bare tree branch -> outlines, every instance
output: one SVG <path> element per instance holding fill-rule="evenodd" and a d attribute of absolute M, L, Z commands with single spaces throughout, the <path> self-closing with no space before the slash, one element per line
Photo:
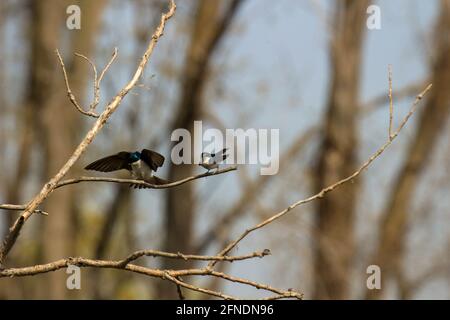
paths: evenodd
<path fill-rule="evenodd" d="M 56 189 L 69 185 L 84 182 L 106 182 L 126 184 L 130 184 L 142 186 L 151 189 L 163 189 L 175 187 L 186 183 L 195 180 L 202 178 L 221 174 L 232 171 L 237 170 L 237 166 L 232 166 L 227 168 L 212 172 L 202 174 L 185 178 L 181 180 L 169 183 L 163 184 L 153 184 L 146 182 L 142 180 L 124 179 L 117 178 L 95 177 L 82 177 L 75 179 L 70 179 L 62 181 L 57 184 L 55 188 Z M 27 206 L 26 205 L 4 204 L 0 204 L 0 209 L 9 210 L 14 210 L 18 211 L 22 210 L 26 210 Z M 37 209 L 33 211 L 35 213 L 47 216 L 48 214 L 47 212 Z"/>
<path fill-rule="evenodd" d="M 7 210 L 22 211 L 26 209 L 26 205 L 5 204 L 4 204 L 0 204 L 0 209 Z M 36 209 L 35 211 L 34 209 L 34 213 L 43 215 L 48 216 L 48 213 L 42 210 Z"/>
<path fill-rule="evenodd" d="M 131 254 L 126 258 L 122 260 L 121 264 L 125 265 L 131 262 L 136 260 L 141 257 L 161 257 L 175 259 L 187 260 L 210 261 L 225 261 L 230 262 L 250 259 L 258 257 L 261 258 L 265 256 L 270 255 L 270 250 L 266 249 L 265 250 L 245 255 L 237 256 L 212 256 L 194 255 L 179 253 L 170 253 L 161 251 L 153 250 L 143 250 L 137 251 Z"/>
<path fill-rule="evenodd" d="M 171 281 L 176 284 L 178 288 L 182 287 L 195 291 L 206 294 L 211 296 L 215 296 L 221 298 L 225 300 L 237 300 L 238 298 L 215 291 L 207 289 L 192 285 L 182 281 L 177 277 L 172 276 L 168 271 L 164 275 L 164 279 L 167 279 Z"/>
<path fill-rule="evenodd" d="M 216 171 L 212 172 L 208 172 L 194 176 L 192 176 L 176 181 L 163 184 L 154 184 L 146 182 L 142 180 L 124 179 L 117 178 L 97 177 L 82 177 L 74 179 L 70 179 L 59 182 L 55 187 L 55 189 L 63 187 L 68 185 L 75 184 L 83 182 L 108 182 L 117 183 L 132 184 L 141 186 L 152 189 L 163 189 L 175 187 L 186 183 L 191 181 L 210 176 L 218 175 L 232 171 L 237 170 L 237 166 L 230 166 L 230 167 Z"/>
<path fill-rule="evenodd" d="M 154 33 L 150 42 L 141 60 L 133 77 L 128 83 L 112 100 L 106 107 L 95 123 L 75 150 L 72 155 L 55 176 L 46 183 L 41 190 L 28 205 L 26 210 L 22 214 L 14 223 L 6 237 L 0 250 L 0 265 L 4 263 L 5 258 L 14 244 L 25 221 L 33 214 L 36 209 L 55 189 L 60 180 L 63 178 L 84 152 L 103 127 L 108 119 L 119 106 L 123 99 L 134 87 L 138 82 L 151 55 L 159 39 L 162 35 L 167 21 L 174 15 L 176 8 L 175 1 L 171 0 L 169 11 L 161 16 L 161 22 Z"/>
<path fill-rule="evenodd" d="M 416 98 L 410 110 L 394 133 L 389 137 L 387 142 L 383 145 L 360 167 L 351 175 L 323 189 L 316 194 L 308 198 L 296 202 L 280 212 L 265 220 L 255 226 L 244 231 L 237 239 L 233 241 L 221 251 L 218 255 L 225 255 L 229 252 L 250 233 L 269 224 L 285 215 L 298 206 L 308 203 L 314 200 L 323 198 L 328 193 L 340 186 L 356 178 L 377 158 L 389 147 L 414 113 L 418 104 L 431 88 L 433 84 L 429 84 Z M 218 261 L 213 261 L 208 264 L 209 268 L 213 268 Z"/>
<path fill-rule="evenodd" d="M 237 170 L 237 166 L 232 166 L 224 169 L 191 176 L 172 182 L 162 183 L 160 178 L 149 181 L 101 177 L 85 177 L 63 180 L 68 172 L 86 150 L 111 116 L 117 109 L 126 95 L 137 86 L 141 76 L 159 39 L 162 35 L 167 21 L 174 15 L 176 8 L 174 1 L 170 0 L 169 10 L 161 16 L 161 20 L 149 43 L 131 80 L 106 106 L 101 115 L 94 112 L 100 101 L 100 83 L 117 56 L 117 48 L 113 53 L 111 58 L 99 74 L 94 62 L 86 56 L 76 53 L 75 55 L 87 61 L 93 69 L 93 100 L 87 111 L 77 101 L 71 90 L 64 62 L 58 50 L 56 54 L 61 66 L 69 99 L 79 112 L 97 119 L 70 157 L 54 176 L 44 186 L 27 205 L 0 204 L 0 209 L 9 210 L 24 210 L 14 223 L 6 237 L 0 250 L 0 278 L 33 276 L 66 268 L 70 265 L 85 267 L 123 270 L 148 276 L 171 282 L 170 286 L 175 285 L 179 299 L 185 299 L 182 289 L 185 289 L 224 299 L 238 299 L 238 297 L 225 294 L 214 287 L 210 289 L 187 282 L 186 277 L 209 277 L 218 281 L 226 281 L 248 286 L 274 294 L 263 299 L 270 300 L 290 298 L 303 299 L 303 294 L 291 289 L 283 290 L 250 280 L 230 275 L 214 268 L 218 262 L 231 262 L 264 257 L 271 254 L 268 249 L 238 256 L 228 256 L 232 249 L 252 232 L 262 228 L 286 215 L 296 207 L 322 198 L 328 193 L 358 177 L 389 147 L 415 112 L 420 101 L 432 87 L 431 83 L 417 96 L 408 113 L 394 132 L 393 125 L 393 110 L 392 71 L 390 65 L 388 70 L 389 90 L 388 94 L 389 108 L 389 125 L 387 141 L 360 166 L 356 171 L 306 199 L 300 200 L 243 232 L 235 241 L 226 240 L 223 244 L 224 249 L 216 255 L 201 255 L 166 252 L 155 250 L 138 250 L 120 260 L 111 260 L 91 259 L 80 257 L 71 257 L 54 261 L 49 263 L 17 268 L 2 268 L 5 259 L 15 243 L 23 226 L 33 213 L 47 215 L 44 211 L 37 209 L 54 190 L 65 186 L 86 182 L 105 182 L 123 184 L 131 184 L 152 189 L 161 189 L 177 187 L 194 180 Z M 224 226 L 232 223 L 251 199 L 256 198 L 259 192 L 269 180 L 267 176 L 248 183 L 240 200 L 206 235 L 197 248 L 205 249 Z M 157 257 L 182 261 L 198 261 L 207 262 L 206 268 L 192 268 L 187 264 L 178 269 L 174 270 L 166 265 L 158 269 L 132 264 L 141 257 Z M 287 159 L 298 153 L 305 142 L 320 126 L 312 127 L 308 135 L 297 141 L 282 159 Z M 241 0 L 234 0 L 229 11 L 223 20 L 225 26 L 229 23 Z M 222 30 L 212 39 L 211 50 L 220 37 Z M 353 171 L 346 171 L 345 176 Z"/>
<path fill-rule="evenodd" d="M 62 268 L 61 261 L 65 261 L 69 264 L 78 264 L 95 267 L 110 266 L 112 267 L 123 268 L 132 262 L 142 257 L 157 257 L 182 260 L 213 261 L 224 261 L 228 262 L 239 261 L 263 257 L 271 254 L 269 249 L 265 249 L 265 250 L 239 256 L 217 256 L 195 255 L 179 253 L 172 253 L 155 250 L 140 250 L 128 255 L 125 259 L 115 261 L 111 260 L 89 259 L 78 257 L 72 257 L 43 265 L 32 266 L 21 268 L 16 268 L 0 269 L 2 273 L 0 277 L 9 276 L 28 276 L 37 274 L 56 270 Z M 222 274 L 215 271 L 214 274 L 220 275 Z"/>
<path fill-rule="evenodd" d="M 238 298 L 207 289 L 195 286 L 181 280 L 181 277 L 188 276 L 208 276 L 220 278 L 229 281 L 253 287 L 257 289 L 268 291 L 276 294 L 278 299 L 280 297 L 302 299 L 304 295 L 292 290 L 282 290 L 263 284 L 215 271 L 209 268 L 198 269 L 168 270 L 153 269 L 136 265 L 129 263 L 140 257 L 145 256 L 154 256 L 186 260 L 187 259 L 210 261 L 218 259 L 220 261 L 232 261 L 248 259 L 265 256 L 271 253 L 267 250 L 242 256 L 229 257 L 219 256 L 205 256 L 187 255 L 179 253 L 172 253 L 150 250 L 143 250 L 134 253 L 123 260 L 113 261 L 88 259 L 80 257 L 74 257 L 58 260 L 50 263 L 20 268 L 16 268 L 0 269 L 0 278 L 5 277 L 18 277 L 31 276 L 58 270 L 66 267 L 70 265 L 75 265 L 81 267 L 120 269 L 142 274 L 152 277 L 168 280 L 179 286 L 195 291 L 225 299 L 236 299 Z"/>
<path fill-rule="evenodd" d="M 94 63 L 87 57 L 79 53 L 75 53 L 75 55 L 82 58 L 88 62 L 91 66 L 93 70 L 94 75 L 93 88 L 93 102 L 90 104 L 88 113 L 95 114 L 95 109 L 100 101 L 100 85 L 103 78 L 106 72 L 112 64 L 117 56 L 118 51 L 115 47 L 113 53 L 109 61 L 101 72 L 99 77 L 98 74 L 97 69 Z M 68 85 L 67 78 L 66 80 L 66 85 Z M 62 64 L 63 70 L 65 65 Z M 64 71 L 64 73 L 66 79 L 66 74 Z M 60 60 L 61 63 L 61 57 Z"/>
<path fill-rule="evenodd" d="M 389 94 L 384 93 L 380 95 L 375 97 L 374 97 L 367 101 L 363 103 L 359 106 L 359 110 L 362 115 L 368 115 L 377 110 L 384 105 L 389 102 Z M 426 81 L 420 80 L 422 81 L 415 82 L 407 85 L 399 89 L 393 91 L 392 95 L 395 96 L 397 101 L 407 98 L 412 97 L 423 88 L 427 85 Z"/>
<path fill-rule="evenodd" d="M 85 111 L 80 105 L 77 101 L 75 96 L 71 90 L 65 65 L 61 56 L 58 49 L 56 49 L 55 52 L 58 58 L 63 74 L 67 92 L 68 97 L 70 101 L 76 108 L 79 112 L 85 115 L 97 118 L 100 116 L 95 113 L 90 111 Z M 96 78 L 96 70 L 94 65 L 90 62 L 94 69 L 95 76 Z"/>
<path fill-rule="evenodd" d="M 229 227 L 237 217 L 241 214 L 244 209 L 254 197 L 269 181 L 266 176 L 261 176 L 261 177 L 249 183 L 246 187 L 238 202 L 226 213 L 220 218 L 220 221 L 212 226 L 197 243 L 195 252 L 202 252 L 211 245 L 212 242 L 222 233 L 224 228 Z M 420 90 L 426 85 L 424 81 L 418 81 L 420 82 L 410 84 L 398 90 L 393 91 L 392 86 L 387 95 L 385 93 L 370 100 L 362 104 L 359 108 L 362 117 L 370 114 L 389 101 L 389 95 L 393 96 L 394 94 L 399 100 L 413 95 Z M 299 151 L 304 144 L 316 133 L 322 128 L 316 125 L 311 127 L 306 133 L 293 143 L 291 148 L 284 157 L 288 158 L 292 156 Z M 280 162 L 283 163 L 283 157 Z M 391 133 L 392 128 L 389 132 Z"/>

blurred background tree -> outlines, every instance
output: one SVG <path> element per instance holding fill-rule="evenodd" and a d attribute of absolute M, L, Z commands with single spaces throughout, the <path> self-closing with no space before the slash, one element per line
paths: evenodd
<path fill-rule="evenodd" d="M 450 0 L 376 1 L 381 10 L 381 30 L 366 29 L 368 1 L 317 1 L 193 0 L 179 1 L 177 15 L 165 33 L 138 88 L 134 89 L 69 176 L 82 175 L 82 167 L 97 157 L 122 150 L 153 148 L 170 158 L 170 133 L 177 128 L 192 130 L 193 120 L 202 120 L 205 128 L 280 128 L 280 172 L 275 176 L 260 176 L 257 165 L 241 165 L 237 173 L 208 178 L 168 190 L 134 190 L 122 185 L 86 184 L 59 189 L 44 203 L 50 217 L 34 216 L 8 258 L 7 267 L 31 265 L 77 255 L 101 259 L 120 259 L 132 251 L 145 248 L 196 254 L 214 254 L 242 230 L 293 202 L 349 174 L 386 138 L 387 109 L 387 64 L 393 64 L 395 116 L 396 124 L 427 79 L 435 85 L 415 123 L 411 123 L 394 145 L 358 180 L 331 193 L 323 199 L 250 236 L 236 250 L 242 253 L 270 247 L 273 256 L 232 265 L 220 264 L 223 270 L 282 288 L 297 287 L 308 298 L 326 299 L 369 298 L 450 298 L 450 248 L 448 111 L 450 107 Z M 6 0 L 0 2 L 0 175 L 0 203 L 25 203 L 65 161 L 92 120 L 80 116 L 68 102 L 54 50 L 62 51 L 74 92 L 86 102 L 92 100 L 92 76 L 88 64 L 72 55 L 75 51 L 92 58 L 99 65 L 105 65 L 115 45 L 120 53 L 102 85 L 102 103 L 106 103 L 128 78 L 166 6 L 164 0 L 108 1 Z M 137 299 L 177 298 L 174 284 L 116 270 L 84 270 L 81 290 L 66 290 L 64 270 L 33 277 L 0 279 L 0 298 L 90 298 Z M 201 168 L 167 162 L 160 175 L 171 180 L 201 172 Z M 199 284 L 232 294 L 238 290 L 249 297 L 257 297 L 260 293 L 218 280 L 199 279 Z M 366 290 L 366 267 L 372 263 L 382 267 L 382 291 Z M 81 6 L 81 30 L 67 30 L 67 6 L 72 4 Z M 191 261 L 141 260 L 155 268 L 187 267 Z M 18 213 L 2 211 L 0 225 L 2 238 Z M 191 293 L 188 298 L 205 298 Z"/>

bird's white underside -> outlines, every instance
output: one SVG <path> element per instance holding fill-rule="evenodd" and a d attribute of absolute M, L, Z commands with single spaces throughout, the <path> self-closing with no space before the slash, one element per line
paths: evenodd
<path fill-rule="evenodd" d="M 149 179 L 153 176 L 153 172 L 149 166 L 144 162 L 140 160 L 137 161 L 132 163 L 131 162 L 132 171 L 132 175 L 134 179 L 144 180 Z"/>
<path fill-rule="evenodd" d="M 213 169 L 218 168 L 218 164 L 216 162 L 212 157 L 205 156 L 202 158 L 202 162 L 199 164 L 204 168 L 209 170 Z"/>

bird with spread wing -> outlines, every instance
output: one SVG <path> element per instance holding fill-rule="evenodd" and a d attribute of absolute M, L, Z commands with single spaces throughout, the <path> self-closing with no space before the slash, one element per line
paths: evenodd
<path fill-rule="evenodd" d="M 157 171 L 157 169 L 163 165 L 165 158 L 160 154 L 154 151 L 146 149 L 141 150 L 143 151 L 128 152 L 124 151 L 102 158 L 91 163 L 84 168 L 87 170 L 91 170 L 103 172 L 110 172 L 124 169 L 130 172 L 133 179 L 140 180 L 153 184 L 157 184 L 159 185 L 168 183 L 169 181 L 159 178 L 152 173 Z M 145 186 L 137 184 L 130 184 L 130 187 L 139 188 L 146 188 Z"/>

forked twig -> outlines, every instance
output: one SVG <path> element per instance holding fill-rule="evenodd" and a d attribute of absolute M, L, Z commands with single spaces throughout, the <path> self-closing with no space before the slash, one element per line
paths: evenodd
<path fill-rule="evenodd" d="M 58 49 L 56 49 L 55 52 L 58 58 L 60 64 L 64 78 L 65 83 L 68 97 L 71 102 L 76 108 L 79 112 L 83 114 L 92 117 L 97 118 L 100 116 L 94 112 L 90 111 L 85 111 L 80 105 L 77 101 L 75 96 L 71 90 L 65 65 L 60 53 Z"/>

